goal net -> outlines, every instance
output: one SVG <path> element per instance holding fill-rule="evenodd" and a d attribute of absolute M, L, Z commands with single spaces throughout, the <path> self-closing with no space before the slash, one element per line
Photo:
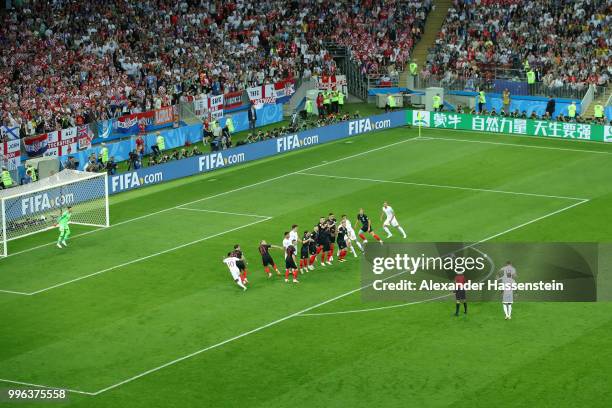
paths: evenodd
<path fill-rule="evenodd" d="M 71 170 L 64 170 L 56 174 L 33 183 L 4 190 L 0 190 L 0 218 L 2 229 L 0 233 L 0 256 L 8 256 L 8 242 L 14 240 L 54 228 L 59 217 L 67 207 L 72 207 L 72 214 L 70 223 L 98 227 L 109 227 L 109 217 L 107 178 L 106 173 L 90 173 Z"/>

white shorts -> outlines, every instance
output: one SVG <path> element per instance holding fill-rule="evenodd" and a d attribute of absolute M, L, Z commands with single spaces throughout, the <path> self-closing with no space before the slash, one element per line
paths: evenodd
<path fill-rule="evenodd" d="M 392 217 L 394 218 L 387 218 L 383 224 L 383 226 L 388 226 L 390 225 L 394 227 L 398 227 L 399 226 L 399 222 L 398 222 L 396 217 Z"/>
<path fill-rule="evenodd" d="M 355 232 L 352 228 L 347 228 L 347 233 L 346 238 L 347 236 L 348 240 L 356 241 L 357 240 Z"/>
<path fill-rule="evenodd" d="M 236 280 L 240 280 L 240 272 L 238 268 L 234 269 L 230 269 L 230 274 L 231 274 L 233 279 Z"/>

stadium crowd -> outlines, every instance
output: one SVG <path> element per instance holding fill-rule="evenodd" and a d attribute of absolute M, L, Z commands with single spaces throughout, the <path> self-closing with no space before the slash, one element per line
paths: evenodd
<path fill-rule="evenodd" d="M 115 0 L 108 2 L 83 2 L 71 0 L 59 0 L 52 2 L 31 1 L 5 15 L 0 25 L 0 73 L 1 125 L 20 126 L 24 136 L 161 107 L 175 103 L 181 96 L 225 93 L 301 75 L 305 70 L 309 75 L 336 71 L 333 60 L 308 33 L 305 24 L 316 24 L 318 20 L 311 19 L 307 1 L 287 3 L 279 0 L 267 0 L 256 2 L 216 2 L 153 0 L 134 2 Z"/>
<path fill-rule="evenodd" d="M 608 0 L 538 0 L 525 2 L 520 0 L 454 0 L 423 72 L 424 77 L 432 76 L 449 84 L 458 79 L 472 80 L 493 75 L 493 69 L 514 69 L 516 74 L 532 69 L 547 87 L 553 89 L 568 85 L 575 89 L 585 89 L 589 84 L 604 85 L 609 84 L 612 77 L 612 3 Z"/>
<path fill-rule="evenodd" d="M 350 3 L 338 2 L 327 16 L 327 22 L 319 27 L 336 27 L 329 37 L 333 42 L 348 47 L 354 60 L 358 65 L 362 74 L 386 74 L 397 75 L 397 69 L 403 68 L 410 57 L 411 52 L 417 40 L 421 38 L 424 29 L 426 17 L 432 7 L 432 0 L 411 0 L 407 1 L 395 0 L 390 1 L 374 0 L 363 0 Z"/>
<path fill-rule="evenodd" d="M 406 61 L 415 41 L 420 35 L 432 0 L 356 0 L 350 3 L 341 2 L 298 0 L 288 1 L 278 0 L 207 2 L 196 0 L 173 1 L 165 0 L 90 2 L 59 0 L 49 2 L 25 1 L 21 7 L 0 16 L 0 125 L 19 127 L 21 137 L 167 106 L 177 102 L 181 97 L 225 93 L 284 79 L 336 73 L 335 62 L 323 47 L 324 41 L 336 41 L 349 47 L 364 72 L 380 72 L 383 66 Z"/>

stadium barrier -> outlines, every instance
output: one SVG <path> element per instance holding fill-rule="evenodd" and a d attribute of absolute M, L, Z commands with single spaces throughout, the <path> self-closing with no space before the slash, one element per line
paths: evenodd
<path fill-rule="evenodd" d="M 311 129 L 277 138 L 240 146 L 221 151 L 188 158 L 114 175 L 108 178 L 110 195 L 164 182 L 211 171 L 300 149 L 379 130 L 389 129 L 406 125 L 406 111 L 396 111 L 394 112 L 341 122 L 333 125 Z"/>
<path fill-rule="evenodd" d="M 612 126 L 552 121 L 512 118 L 497 116 L 486 116 L 454 113 L 450 112 L 435 112 L 412 110 L 406 110 L 406 122 L 412 125 L 432 128 L 474 131 L 562 139 L 572 139 L 586 141 L 612 142 Z"/>
<path fill-rule="evenodd" d="M 164 137 L 166 149 L 171 149 L 184 146 L 186 142 L 195 143 L 202 141 L 202 124 L 198 124 L 182 126 L 178 128 L 167 129 L 157 131 Z M 51 156 L 58 156 L 61 163 L 65 163 L 68 157 L 74 157 L 79 163 L 79 169 L 83 170 L 89 156 L 93 153 L 97 155 L 101 149 L 100 145 L 90 145 L 90 147 L 83 149 L 65 149 Z M 116 162 L 124 161 L 129 159 L 129 152 L 136 148 L 136 136 L 118 141 L 107 143 L 106 147 L 109 149 L 109 156 L 113 156 Z M 263 126 L 279 122 L 283 117 L 283 107 L 281 103 L 276 105 L 264 105 L 258 111 L 257 126 Z M 236 132 L 248 129 L 248 114 L 246 110 L 232 115 Z M 147 152 L 151 152 L 151 146 L 156 145 L 157 132 L 144 135 L 145 147 Z M 222 126 L 224 126 L 225 118 L 220 121 Z M 76 147 L 77 141 L 76 136 L 73 143 Z"/>

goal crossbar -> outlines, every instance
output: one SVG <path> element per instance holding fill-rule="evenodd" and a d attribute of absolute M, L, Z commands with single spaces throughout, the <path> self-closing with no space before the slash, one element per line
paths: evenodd
<path fill-rule="evenodd" d="M 11 241 L 52 229 L 56 226 L 58 218 L 71 206 L 71 217 L 70 224 L 98 227 L 110 227 L 108 191 L 108 177 L 106 173 L 89 173 L 72 170 L 64 170 L 34 183 L 0 191 L 0 219 L 2 228 L 0 238 L 0 256 L 8 256 L 7 242 Z"/>

